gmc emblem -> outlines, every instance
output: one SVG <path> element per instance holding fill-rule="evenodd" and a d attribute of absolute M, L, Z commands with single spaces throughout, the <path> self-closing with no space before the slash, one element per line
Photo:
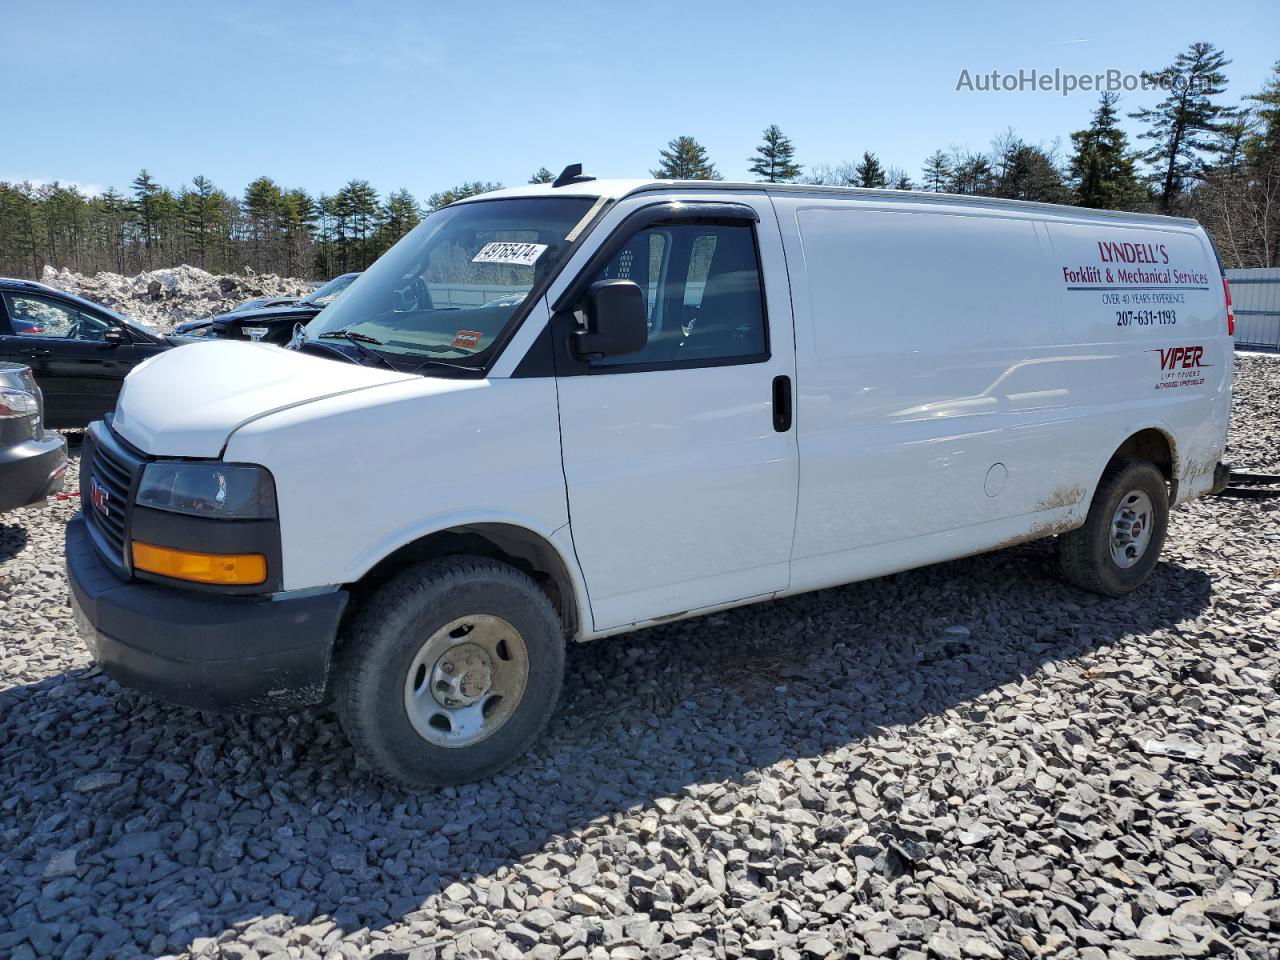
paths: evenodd
<path fill-rule="evenodd" d="M 92 506 L 105 517 L 110 515 L 108 503 L 110 497 L 109 492 L 99 481 L 96 476 L 91 478 L 90 489 L 90 495 Z"/>

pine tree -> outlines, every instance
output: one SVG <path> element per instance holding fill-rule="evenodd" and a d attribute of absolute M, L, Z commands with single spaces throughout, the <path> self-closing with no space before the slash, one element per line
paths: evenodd
<path fill-rule="evenodd" d="M 950 177 L 946 186 L 946 192 L 964 195 L 988 195 L 992 188 L 993 172 L 990 160 L 985 154 L 967 152 L 956 149 L 950 159 Z"/>
<path fill-rule="evenodd" d="M 243 202 L 243 210 L 248 223 L 253 260 L 257 268 L 278 271 L 283 268 L 278 265 L 277 241 L 283 209 L 283 191 L 271 178 L 263 176 L 254 180 L 246 187 Z"/>
<path fill-rule="evenodd" d="M 1246 156 L 1246 145 L 1255 134 L 1255 122 L 1247 113 L 1238 113 L 1231 119 L 1222 123 L 1215 133 L 1215 153 L 1217 158 L 1210 168 L 1219 171 L 1226 171 L 1233 175 L 1240 174 L 1245 164 Z"/>
<path fill-rule="evenodd" d="M 334 276 L 338 271 L 336 265 L 338 260 L 337 247 L 337 231 L 338 213 L 336 199 L 331 195 L 321 193 L 316 199 L 317 212 L 314 256 L 315 268 L 319 276 L 328 278 Z"/>
<path fill-rule="evenodd" d="M 897 167 L 889 167 L 885 169 L 885 181 L 888 188 L 896 190 L 909 191 L 913 189 L 913 185 L 911 180 L 905 170 Z"/>
<path fill-rule="evenodd" d="M 1102 93 L 1089 127 L 1071 134 L 1074 151 L 1069 163 L 1069 175 L 1075 190 L 1078 205 L 1100 209 L 1133 210 L 1145 200 L 1145 192 L 1135 172 L 1135 157 L 1130 153 L 1126 134 L 1117 124 L 1119 95 L 1110 91 Z"/>
<path fill-rule="evenodd" d="M 183 249 L 183 224 L 182 209 L 177 195 L 169 187 L 161 187 L 154 196 L 157 235 L 156 254 L 158 264 L 162 266 L 180 262 Z"/>
<path fill-rule="evenodd" d="M 1244 98 L 1260 105 L 1253 109 L 1257 120 L 1255 132 L 1246 142 L 1245 148 L 1251 162 L 1257 163 L 1266 155 L 1272 155 L 1280 159 L 1280 60 L 1274 65 L 1272 74 L 1265 82 L 1262 91 Z"/>
<path fill-rule="evenodd" d="M 383 217 L 379 247 L 384 250 L 388 248 L 415 227 L 422 219 L 421 210 L 416 200 L 408 190 L 402 189 L 389 194 L 383 209 Z"/>
<path fill-rule="evenodd" d="M 1227 267 L 1280 267 L 1280 62 L 1258 92 L 1245 98 L 1246 104 L 1258 105 L 1221 124 L 1217 134 L 1219 159 L 1204 172 L 1203 179 L 1187 194 L 1187 213 L 1201 222 L 1214 238 L 1219 253 Z"/>
<path fill-rule="evenodd" d="M 298 272 L 303 260 L 303 251 L 311 239 L 316 218 L 318 213 L 316 203 L 305 190 L 294 188 L 283 192 L 280 210 L 280 223 L 284 252 L 284 270 L 286 275 L 293 276 Z"/>
<path fill-rule="evenodd" d="M 38 202 L 42 206 L 45 231 L 46 257 L 51 262 L 67 264 L 72 270 L 80 270 L 84 244 L 83 229 L 83 211 L 87 198 L 74 186 L 68 186 L 56 182 L 40 186 L 37 194 Z"/>
<path fill-rule="evenodd" d="M 862 159 L 855 169 L 856 185 L 868 188 L 882 188 L 887 185 L 886 174 L 876 155 L 869 151 L 865 151 Z"/>
<path fill-rule="evenodd" d="M 1236 111 L 1211 99 L 1224 93 L 1227 81 L 1224 69 L 1231 61 L 1210 43 L 1196 42 L 1176 57 L 1172 65 L 1156 72 L 1143 72 L 1142 77 L 1169 92 L 1154 108 L 1144 108 L 1129 115 L 1149 125 L 1139 137 L 1153 142 L 1152 146 L 1140 157 L 1156 169 L 1152 180 L 1158 184 L 1160 212 L 1170 213 L 1189 180 L 1199 175 L 1204 169 L 1203 155 L 1215 153 L 1219 146 L 1212 138 L 1224 122 L 1232 119 Z"/>
<path fill-rule="evenodd" d="M 554 182 L 554 174 L 544 166 L 538 169 L 530 178 L 528 183 L 533 184 L 541 184 Z"/>
<path fill-rule="evenodd" d="M 378 194 L 367 180 L 352 179 L 338 193 L 335 199 L 345 227 L 346 248 L 342 258 L 344 270 L 351 268 L 363 270 L 374 260 L 374 256 L 370 242 L 376 230 L 380 208 Z"/>
<path fill-rule="evenodd" d="M 669 142 L 667 149 L 660 151 L 660 167 L 651 171 L 652 176 L 658 179 L 683 180 L 722 180 L 721 176 L 716 170 L 714 164 L 709 162 L 705 148 L 691 136 L 679 136 Z"/>
<path fill-rule="evenodd" d="M 795 149 L 790 139 L 785 136 L 777 125 L 771 125 L 764 130 L 762 142 L 756 149 L 756 155 L 751 160 L 749 171 L 764 182 L 776 183 L 792 181 L 800 175 L 801 167 L 794 162 Z"/>
<path fill-rule="evenodd" d="M 94 212 L 101 223 L 98 229 L 99 241 L 109 256 L 107 262 L 115 272 L 123 272 L 125 268 L 125 255 L 130 213 L 128 200 L 112 187 L 93 200 Z"/>
<path fill-rule="evenodd" d="M 941 192 L 945 189 L 952 175 L 951 165 L 945 153 L 941 150 L 937 150 L 927 158 L 922 169 L 922 189 L 933 192 Z"/>
<path fill-rule="evenodd" d="M 1062 175 L 1052 156 L 1042 148 L 1026 144 L 1014 137 L 1005 141 L 1001 150 L 997 155 L 998 165 L 991 188 L 991 194 L 1002 198 L 1053 203 L 1061 203 L 1069 197 Z"/>
<path fill-rule="evenodd" d="M 477 181 L 466 182 L 442 192 L 432 194 L 428 199 L 426 205 L 428 211 L 432 212 L 457 201 L 473 196 L 503 188 L 501 183 Z"/>
<path fill-rule="evenodd" d="M 148 269 L 151 265 L 153 247 L 156 241 L 158 213 L 156 199 L 160 188 L 144 167 L 132 182 L 134 197 L 131 208 L 139 228 L 143 246 L 143 262 Z"/>
<path fill-rule="evenodd" d="M 191 188 L 183 192 L 179 199 L 182 210 L 184 230 L 189 248 L 194 252 L 197 265 L 205 269 L 210 259 L 211 240 L 215 234 L 221 208 L 219 192 L 210 179 L 198 174 L 192 181 Z"/>

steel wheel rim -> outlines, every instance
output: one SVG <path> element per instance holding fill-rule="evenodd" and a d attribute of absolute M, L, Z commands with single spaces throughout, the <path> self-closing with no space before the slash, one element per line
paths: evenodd
<path fill-rule="evenodd" d="M 1131 568 L 1143 558 L 1151 541 L 1154 524 L 1154 507 L 1150 498 L 1144 491 L 1132 490 L 1123 497 L 1113 517 L 1110 548 L 1113 561 L 1121 568 Z"/>
<path fill-rule="evenodd" d="M 478 614 L 456 618 L 435 631 L 421 646 L 409 666 L 404 685 L 404 708 L 416 732 L 431 744 L 447 748 L 464 748 L 487 738 L 504 725 L 518 707 L 528 682 L 528 650 L 522 635 L 507 621 L 497 616 Z"/>

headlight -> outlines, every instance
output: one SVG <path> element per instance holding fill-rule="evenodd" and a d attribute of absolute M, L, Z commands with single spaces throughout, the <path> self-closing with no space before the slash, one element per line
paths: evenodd
<path fill-rule="evenodd" d="M 251 465 L 225 464 L 218 462 L 160 462 L 148 463 L 143 473 L 136 500 L 139 506 L 202 517 L 229 519 L 268 519 L 276 517 L 276 498 L 273 477 L 264 467 Z"/>
<path fill-rule="evenodd" d="M 38 411 L 38 406 L 35 396 L 25 391 L 0 387 L 0 420 L 31 416 L 35 415 Z"/>

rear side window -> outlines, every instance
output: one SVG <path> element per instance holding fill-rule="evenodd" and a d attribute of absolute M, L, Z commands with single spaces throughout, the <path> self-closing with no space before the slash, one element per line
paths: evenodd
<path fill-rule="evenodd" d="M 639 232 L 617 253 L 596 279 L 627 279 L 636 282 L 647 296 L 649 336 L 646 349 L 632 354 L 607 357 L 592 364 L 596 367 L 641 367 L 645 369 L 755 362 L 768 358 L 768 350 L 763 295 L 753 230 L 748 224 L 687 224 L 656 225 Z"/>

